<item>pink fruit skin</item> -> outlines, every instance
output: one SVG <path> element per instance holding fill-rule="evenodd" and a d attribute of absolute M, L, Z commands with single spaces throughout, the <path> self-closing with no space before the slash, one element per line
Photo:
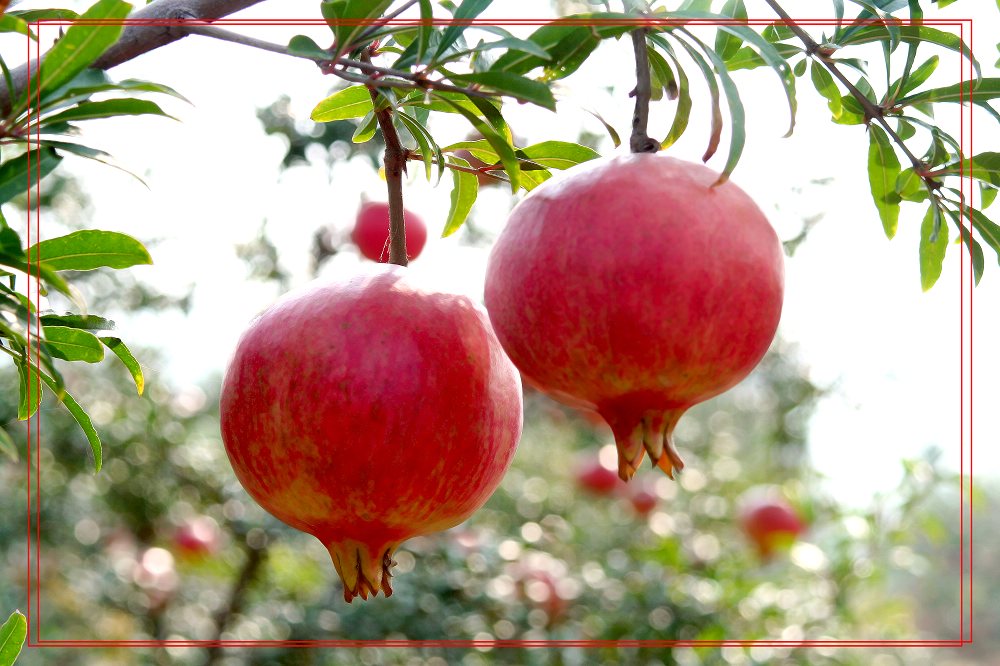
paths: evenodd
<path fill-rule="evenodd" d="M 791 506 L 781 500 L 768 500 L 752 503 L 741 511 L 741 523 L 744 530 L 755 545 L 761 557 L 768 559 L 784 543 L 789 543 L 805 530 L 805 526 Z"/>
<path fill-rule="evenodd" d="M 467 518 L 491 496 L 512 460 L 521 431 L 522 405 L 519 375 L 501 349 L 482 309 L 464 296 L 421 290 L 408 282 L 405 268 L 391 265 L 370 265 L 348 282 L 320 282 L 288 295 L 254 321 L 240 340 L 224 380 L 221 399 L 221 425 L 225 447 L 239 481 L 260 505 L 289 525 L 317 536 L 328 548 L 345 585 L 345 599 L 391 592 L 388 570 L 393 550 L 407 538 L 453 527 Z"/>
<path fill-rule="evenodd" d="M 619 450 L 619 475 L 630 479 L 646 451 L 669 474 L 684 466 L 670 439 L 677 420 L 689 407 L 733 387 L 755 367 L 772 341 L 780 316 L 783 294 L 783 255 L 777 236 L 758 206 L 731 181 L 714 187 L 719 175 L 706 167 L 658 154 L 637 154 L 586 163 L 544 183 L 515 207 L 489 258 L 484 301 L 501 344 L 525 377 L 537 387 L 570 405 L 598 411 L 614 431 Z"/>
<path fill-rule="evenodd" d="M 389 205 L 385 202 L 364 202 L 358 212 L 354 229 L 351 234 L 351 239 L 358 247 L 363 256 L 376 262 L 387 263 L 389 254 Z M 414 213 L 404 209 L 404 218 L 406 233 L 407 258 L 411 260 L 420 255 L 426 243 L 427 237 L 427 228 L 422 219 Z"/>
<path fill-rule="evenodd" d="M 585 489 L 597 495 L 609 496 L 614 494 L 624 486 L 614 471 L 608 469 L 595 460 L 581 466 L 577 473 L 577 481 Z"/>

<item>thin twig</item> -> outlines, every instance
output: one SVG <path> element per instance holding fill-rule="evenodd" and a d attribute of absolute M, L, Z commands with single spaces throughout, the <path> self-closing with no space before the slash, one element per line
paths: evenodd
<path fill-rule="evenodd" d="M 636 86 L 632 93 L 635 98 L 635 108 L 632 124 L 632 131 L 630 141 L 630 149 L 632 153 L 656 153 L 660 148 L 659 142 L 647 135 L 650 99 L 651 95 L 651 81 L 649 60 L 646 41 L 647 28 L 642 27 L 633 30 L 631 34 L 633 43 L 636 66 Z"/>
<path fill-rule="evenodd" d="M 390 105 L 379 110 L 379 100 L 380 94 L 374 85 L 369 85 L 368 89 L 375 109 L 375 117 L 381 130 L 385 146 L 384 159 L 384 166 L 388 192 L 389 214 L 389 263 L 404 266 L 408 265 L 405 225 L 402 192 L 402 175 L 406 168 L 406 154 L 393 122 L 393 112 Z M 367 48 L 362 54 L 362 60 L 366 60 L 370 57 Z"/>
<path fill-rule="evenodd" d="M 496 171 L 503 169 L 502 165 L 488 165 L 484 167 L 477 168 L 472 166 L 467 167 L 447 162 L 444 163 L 446 167 L 455 171 L 459 171 L 479 175 L 485 175 L 494 178 L 499 181 L 508 182 L 510 180 Z M 422 161 L 423 157 L 421 154 L 413 151 L 406 151 L 406 159 L 412 161 Z"/>
<path fill-rule="evenodd" d="M 814 57 L 835 77 L 843 84 L 848 91 L 858 102 L 865 112 L 866 117 L 869 121 L 873 119 L 879 123 L 891 139 L 902 151 L 911 163 L 915 171 L 931 189 L 936 189 L 940 184 L 932 178 L 923 173 L 925 164 L 911 152 L 903 140 L 890 125 L 885 117 L 883 108 L 875 104 L 864 95 L 841 71 L 834 62 L 823 56 L 820 52 L 820 45 L 793 20 L 781 6 L 777 4 L 776 0 L 764 0 L 781 19 L 784 23 L 806 47 L 807 53 Z"/>
<path fill-rule="evenodd" d="M 220 640 L 233 615 L 240 612 L 246 592 L 267 557 L 268 548 L 266 544 L 247 545 L 246 554 L 246 559 L 230 591 L 228 602 L 219 612 L 215 619 L 216 628 L 215 642 Z M 216 643 L 208 648 L 205 666 L 213 666 L 222 655 L 222 648 Z"/>

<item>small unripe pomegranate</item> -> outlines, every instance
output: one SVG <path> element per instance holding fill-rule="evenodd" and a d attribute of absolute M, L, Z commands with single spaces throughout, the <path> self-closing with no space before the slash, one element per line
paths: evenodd
<path fill-rule="evenodd" d="M 556 176 L 536 188 L 514 208 L 489 257 L 484 301 L 500 342 L 517 367 L 537 387 L 568 405 L 598 411 L 613 429 L 618 449 L 618 473 L 624 481 L 632 477 L 645 453 L 670 476 L 684 465 L 671 440 L 674 427 L 685 410 L 736 385 L 757 365 L 773 339 L 780 316 L 783 292 L 783 256 L 776 234 L 757 205 L 731 181 L 717 186 L 718 174 L 704 166 L 657 154 L 632 154 L 582 164 Z"/>
<path fill-rule="evenodd" d="M 519 374 L 502 351 L 483 311 L 467 297 L 420 289 L 401 266 L 371 264 L 349 280 L 316 282 L 286 296 L 256 319 L 241 338 L 224 380 L 221 397 L 221 428 L 225 447 L 238 479 L 259 504 L 286 524 L 316 536 L 328 549 L 344 586 L 345 600 L 391 593 L 390 570 L 394 550 L 408 538 L 450 528 L 465 520 L 490 497 L 511 462 L 521 430 L 522 406 Z"/>
<path fill-rule="evenodd" d="M 578 466 L 576 476 L 577 483 L 586 490 L 596 495 L 605 496 L 611 496 L 624 487 L 617 474 L 612 470 L 605 467 L 599 460 L 595 459 L 586 461 Z"/>
<path fill-rule="evenodd" d="M 387 263 L 389 255 L 389 204 L 385 202 L 364 202 L 359 209 L 351 236 L 352 241 L 356 244 L 362 255 L 374 261 Z M 419 256 L 425 246 L 427 238 L 427 228 L 422 219 L 414 213 L 404 209 L 404 217 L 406 236 L 407 258 L 411 260 Z"/>
<path fill-rule="evenodd" d="M 214 519 L 206 516 L 201 516 L 184 521 L 174 532 L 173 538 L 176 554 L 187 559 L 199 559 L 217 553 L 221 545 L 221 534 L 218 525 Z"/>
<path fill-rule="evenodd" d="M 645 516 L 649 514 L 657 507 L 659 500 L 656 494 L 648 487 L 640 487 L 633 490 L 628 497 L 629 501 L 636 513 L 641 516 Z"/>
<path fill-rule="evenodd" d="M 763 497 L 746 502 L 740 512 L 740 525 L 754 545 L 762 559 L 768 560 L 776 553 L 787 549 L 804 530 L 805 526 L 794 509 L 786 501 L 776 497 Z"/>

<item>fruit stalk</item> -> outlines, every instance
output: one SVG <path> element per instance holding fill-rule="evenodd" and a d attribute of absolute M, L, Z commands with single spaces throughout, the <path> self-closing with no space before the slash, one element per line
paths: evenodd
<path fill-rule="evenodd" d="M 646 41 L 647 28 L 641 27 L 632 31 L 632 36 L 636 65 L 636 87 L 629 95 L 635 97 L 635 110 L 633 116 L 630 149 L 632 153 L 656 153 L 660 148 L 659 142 L 649 137 L 647 133 L 651 87 L 650 67 Z"/>
<path fill-rule="evenodd" d="M 402 187 L 402 175 L 406 167 L 406 155 L 393 122 L 391 106 L 378 110 L 380 93 L 375 85 L 367 85 L 372 98 L 375 115 L 385 143 L 384 166 L 387 185 L 390 216 L 390 228 L 389 263 L 404 266 L 408 265 L 405 224 L 403 208 Z M 370 62 L 370 53 L 366 50 L 362 56 L 362 61 Z"/>

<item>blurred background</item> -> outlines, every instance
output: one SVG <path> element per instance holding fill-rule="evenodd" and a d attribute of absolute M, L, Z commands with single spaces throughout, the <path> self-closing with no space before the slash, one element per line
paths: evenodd
<path fill-rule="evenodd" d="M 747 108 L 748 148 L 733 179 L 756 198 L 786 243 L 788 292 L 778 340 L 748 381 L 686 414 L 676 434 L 687 467 L 676 482 L 645 466 L 629 486 L 607 477 L 614 460 L 610 430 L 532 391 L 525 395 L 525 431 L 511 470 L 485 508 L 454 530 L 402 544 L 392 598 L 346 604 L 327 552 L 318 541 L 284 526 L 257 507 L 233 477 L 218 431 L 218 389 L 228 356 L 247 321 L 284 291 L 316 277 L 348 273 L 363 260 L 347 239 L 361 200 L 384 200 L 379 141 L 353 145 L 351 122 L 313 125 L 308 112 L 333 86 L 309 63 L 193 37 L 113 69 L 115 78 L 139 77 L 171 85 L 192 101 L 156 100 L 181 121 L 124 119 L 88 127 L 86 136 L 149 184 L 106 166 L 70 161 L 42 182 L 41 231 L 43 239 L 83 227 L 124 231 L 147 243 L 155 265 L 121 272 L 93 272 L 81 283 L 90 309 L 111 318 L 144 366 L 148 391 L 138 399 L 123 369 L 112 362 L 64 369 L 68 387 L 90 413 L 105 443 L 105 468 L 95 477 L 85 437 L 61 406 L 46 403 L 40 413 L 41 628 L 43 640 L 598 639 L 954 640 L 961 636 L 959 391 L 961 283 L 958 252 L 951 251 L 937 287 L 921 294 L 916 260 L 919 214 L 903 215 L 897 239 L 885 242 L 864 171 L 867 138 L 861 128 L 831 125 L 822 99 L 802 84 L 796 133 L 787 140 L 773 72 L 734 72 Z M 576 649 L 225 649 L 181 648 L 27 651 L 25 664 L 573 664 L 614 662 L 645 664 L 979 664 L 1000 661 L 1000 615 L 989 603 L 997 591 L 996 518 L 984 510 L 997 496 L 995 453 L 980 446 L 976 479 L 976 643 L 960 650 L 757 647 Z M 614 150 L 594 110 L 627 136 L 633 83 L 630 46 L 611 42 L 559 90 L 559 114 L 511 107 L 510 125 L 526 144 L 554 138 Z M 488 248 L 515 201 L 503 187 L 484 187 L 468 224 L 453 237 L 438 239 L 448 205 L 448 179 L 436 189 L 414 168 L 404 187 L 405 206 L 428 222 L 430 241 L 410 270 L 479 299 Z M 26 481 L 24 457 L 17 463 L 0 460 L 0 611 L 24 606 Z M 792 509 L 806 528 L 765 558 L 741 525 L 741 508 L 763 496 Z M 977 341 L 997 333 L 997 269 L 989 266 L 975 294 Z M 586 3 L 517 1 L 490 10 L 495 17 L 550 16 L 585 9 Z M 27 427 L 16 420 L 16 375 L 0 369 L 0 425 L 23 444 Z M 708 136 L 705 100 L 696 97 L 691 127 L 670 153 L 698 160 Z M 281 44 L 298 32 L 328 42 L 327 28 L 256 26 L 235 28 Z M 995 8 L 965 2 L 939 14 L 967 17 L 976 10 L 976 34 L 999 32 Z M 464 138 L 469 128 L 441 121 L 430 126 L 441 145 Z M 976 406 L 1000 396 L 996 379 L 977 372 Z M 976 442 L 996 440 L 997 419 L 978 409 Z M 282 2 L 282 18 L 316 16 L 315 2 Z M 655 105 L 650 127 L 667 128 L 673 109 L 667 102 Z M 996 350 L 978 345 L 976 366 L 996 367 Z M 273 19 L 277 8 L 264 2 L 242 15 Z M 976 126 L 979 147 L 998 137 L 985 122 Z M 10 209 L 8 221 L 22 231 L 27 213 Z M 812 17 L 832 13 L 826 2 L 813 2 Z M 998 75 L 983 53 L 984 76 Z M 749 1 L 750 16 L 769 15 Z"/>

